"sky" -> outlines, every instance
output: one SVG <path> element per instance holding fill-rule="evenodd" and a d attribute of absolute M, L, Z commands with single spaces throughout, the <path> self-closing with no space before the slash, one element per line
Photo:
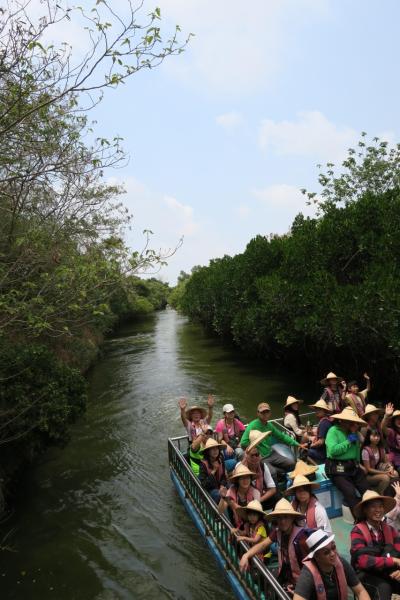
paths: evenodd
<path fill-rule="evenodd" d="M 128 242 L 135 250 L 141 247 L 144 229 L 153 230 L 152 244 L 155 249 L 173 249 L 183 235 L 183 244 L 157 275 L 173 285 L 181 269 L 189 273 L 193 265 L 207 265 L 210 259 L 242 252 L 253 236 L 287 232 L 296 214 L 313 215 L 314 208 L 307 205 L 300 188 L 318 191 L 318 164 L 330 161 L 340 166 L 348 148 L 357 144 L 362 130 L 392 142 L 400 141 L 399 93 L 400 1 L 389 0 L 239 0 L 145 0 L 137 19 L 159 6 L 162 14 L 161 28 L 168 33 L 175 23 L 181 26 L 183 40 L 190 31 L 195 34 L 183 54 L 169 58 L 158 68 L 137 73 L 124 85 L 109 91 L 92 116 L 97 120 L 96 131 L 103 136 L 121 135 L 130 158 L 128 165 L 106 175 L 114 182 L 122 182 L 127 190 L 122 200 L 133 214 L 133 230 L 126 233 Z M 123 10 L 124 0 L 113 0 L 112 6 Z M 70 42 L 79 46 L 79 35 Z"/>

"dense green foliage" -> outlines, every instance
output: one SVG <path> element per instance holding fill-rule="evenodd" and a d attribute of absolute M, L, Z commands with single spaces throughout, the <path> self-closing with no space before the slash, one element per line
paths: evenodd
<path fill-rule="evenodd" d="M 400 226 L 399 147 L 389 151 L 386 144 L 376 140 L 368 147 L 362 138 L 358 154 L 351 149 L 342 174 L 336 176 L 330 164 L 327 173 L 320 176 L 322 195 L 308 194 L 310 200 L 318 203 L 318 217 L 312 218 L 296 217 L 288 234 L 283 236 L 257 237 L 251 240 L 243 254 L 212 260 L 209 266 L 198 269 L 186 282 L 180 306 L 184 312 L 219 335 L 231 339 L 247 352 L 314 368 L 315 372 L 342 368 L 347 377 L 366 367 L 387 392 L 398 395 L 397 377 L 400 366 Z"/>
<path fill-rule="evenodd" d="M 138 23 L 138 8 L 127 3 L 123 18 L 105 1 L 97 2 L 92 10 L 62 8 L 59 4 L 45 0 L 42 7 L 46 17 L 33 21 L 27 5 L 11 0 L 0 13 L 0 140 L 2 148 L 0 162 L 0 386 L 0 434 L 2 478 L 8 480 L 21 463 L 31 458 L 48 443 L 62 443 L 67 439 L 68 425 L 84 410 L 86 387 L 82 374 L 93 360 L 103 336 L 121 320 L 135 317 L 166 307 L 169 286 L 153 278 L 142 280 L 137 275 L 161 264 L 167 258 L 149 248 L 150 232 L 146 232 L 143 252 L 133 252 L 124 243 L 124 231 L 132 219 L 119 200 L 122 189 L 105 181 L 104 169 L 114 166 L 125 158 L 118 139 L 95 138 L 86 112 L 102 98 L 102 90 L 116 85 L 141 69 L 155 67 L 167 56 L 183 51 L 177 41 L 178 27 L 164 46 L 158 25 L 160 10 L 144 17 L 144 24 Z M 46 46 L 43 40 L 52 38 L 51 27 L 70 20 L 74 11 L 86 24 L 88 47 L 76 59 L 64 44 Z"/>

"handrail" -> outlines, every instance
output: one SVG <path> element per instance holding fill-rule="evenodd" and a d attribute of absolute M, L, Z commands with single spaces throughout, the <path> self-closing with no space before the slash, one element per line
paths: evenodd
<path fill-rule="evenodd" d="M 216 504 L 202 487 L 199 481 L 190 468 L 182 453 L 182 446 L 187 447 L 187 436 L 181 436 L 168 439 L 169 465 L 182 485 L 188 498 L 192 501 L 205 527 L 206 534 L 211 536 L 218 549 L 226 562 L 226 568 L 231 570 L 240 582 L 249 597 L 255 600 L 263 599 L 268 600 L 291 600 L 269 570 L 258 558 L 251 559 L 251 570 L 243 574 L 239 569 L 239 561 L 244 552 L 248 550 L 248 546 L 243 542 L 238 542 L 235 537 L 231 535 L 232 525 L 224 515 L 219 514 Z"/>

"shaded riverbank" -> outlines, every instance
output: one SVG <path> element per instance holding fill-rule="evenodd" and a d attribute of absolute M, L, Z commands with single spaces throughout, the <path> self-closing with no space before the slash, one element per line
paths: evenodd
<path fill-rule="evenodd" d="M 86 415 L 73 428 L 71 443 L 63 450 L 51 449 L 29 475 L 12 518 L 1 526 L 2 536 L 9 534 L 5 542 L 16 552 L 3 552 L 0 585 L 6 599 L 27 599 L 88 600 L 170 598 L 186 600 L 218 597 L 225 600 L 232 597 L 223 578 L 179 501 L 169 478 L 167 459 L 166 437 L 183 432 L 176 403 L 181 394 L 202 401 L 210 390 L 216 397 L 215 415 L 219 415 L 223 402 L 233 402 L 242 416 L 250 419 L 254 414 L 256 402 L 267 397 L 276 408 L 289 393 L 315 401 L 317 392 L 305 383 L 278 372 L 269 372 L 205 335 L 202 330 L 170 309 L 140 322 L 124 326 L 104 347 L 104 356 L 89 374 L 91 400 Z M 281 416 L 277 407 L 274 416 Z"/>

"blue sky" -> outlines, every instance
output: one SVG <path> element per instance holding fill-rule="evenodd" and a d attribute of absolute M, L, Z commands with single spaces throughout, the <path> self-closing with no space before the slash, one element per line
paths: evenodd
<path fill-rule="evenodd" d="M 349 147 L 357 143 L 361 130 L 394 142 L 399 141 L 399 38 L 400 4 L 397 0 L 255 0 L 249 2 L 235 0 L 144 0 L 143 16 L 160 5 L 165 28 L 179 22 L 184 35 L 192 31 L 195 35 L 184 54 L 169 58 L 160 68 L 135 75 L 127 84 L 107 93 L 102 104 L 96 111 L 98 134 L 111 136 L 119 133 L 130 156 L 129 166 L 110 175 L 124 183 L 127 191 L 122 200 L 134 214 L 134 230 L 128 234 L 129 243 L 136 248 L 140 246 L 142 229 L 154 231 L 153 247 L 172 248 L 184 234 L 184 244 L 159 275 L 173 283 L 180 270 L 189 271 L 195 264 L 207 264 L 210 258 L 241 252 L 254 235 L 287 232 L 296 213 L 313 214 L 298 190 L 303 187 L 318 191 L 316 164 L 331 160 L 339 165 Z"/>

